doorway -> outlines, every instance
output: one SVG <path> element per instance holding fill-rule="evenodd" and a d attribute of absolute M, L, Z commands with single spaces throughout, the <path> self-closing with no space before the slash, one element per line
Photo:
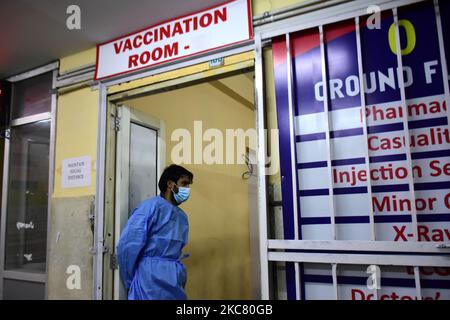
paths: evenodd
<path fill-rule="evenodd" d="M 170 87 L 155 91 L 140 89 L 138 94 L 110 102 L 109 119 L 110 123 L 107 140 L 107 172 L 111 172 L 112 167 L 116 168 L 115 187 L 109 181 L 111 176 L 107 173 L 106 201 L 115 204 L 105 211 L 105 236 L 115 235 L 110 247 L 115 248 L 121 232 L 125 226 L 128 216 L 139 202 L 159 193 L 156 185 L 163 168 L 172 163 L 180 164 L 195 174 L 191 199 L 180 207 L 188 214 L 190 229 L 188 245 L 183 250 L 191 255 L 185 262 L 188 272 L 186 291 L 189 299 L 246 299 L 257 298 L 253 276 L 259 268 L 256 244 L 252 246 L 251 239 L 258 239 L 253 233 L 257 225 L 256 218 L 257 199 L 254 187 L 255 171 L 247 160 L 256 147 L 253 70 L 246 68 L 235 72 Z M 123 299 L 127 297 L 119 278 L 116 259 L 113 252 L 111 262 L 104 269 L 104 298 Z M 111 209 L 116 213 L 111 220 Z M 115 196 L 111 197 L 113 187 Z M 137 158 L 133 160 L 133 151 Z"/>
<path fill-rule="evenodd" d="M 115 247 L 117 246 L 120 235 L 126 224 L 133 210 L 144 200 L 157 195 L 157 185 L 158 179 L 165 165 L 165 143 L 164 122 L 157 119 L 137 110 L 121 105 L 117 110 L 118 117 L 117 117 L 116 180 L 115 231 Z M 119 278 L 119 270 L 115 267 L 114 274 L 114 297 L 121 299 L 126 299 L 127 295 L 126 290 Z"/>

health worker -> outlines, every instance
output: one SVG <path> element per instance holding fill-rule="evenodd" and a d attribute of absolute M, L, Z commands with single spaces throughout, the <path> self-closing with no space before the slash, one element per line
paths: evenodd
<path fill-rule="evenodd" d="M 181 256 L 183 247 L 187 244 L 189 227 L 187 214 L 178 206 L 189 199 L 190 191 L 189 187 L 193 182 L 193 174 L 183 167 L 176 165 L 170 165 L 163 172 L 158 183 L 160 194 L 144 201 L 135 209 L 121 235 L 117 248 L 120 276 L 128 292 L 128 300 L 183 300 L 187 299 L 185 292 L 186 278 L 186 266 L 180 261 L 189 255 Z"/>

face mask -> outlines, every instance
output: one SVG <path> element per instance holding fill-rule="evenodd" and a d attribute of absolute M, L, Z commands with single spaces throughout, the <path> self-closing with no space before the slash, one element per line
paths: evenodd
<path fill-rule="evenodd" d="M 175 193 L 172 188 L 172 190 L 175 200 L 178 203 L 176 204 L 180 204 L 184 202 L 189 199 L 190 193 L 190 188 L 186 187 L 178 187 L 178 193 Z"/>

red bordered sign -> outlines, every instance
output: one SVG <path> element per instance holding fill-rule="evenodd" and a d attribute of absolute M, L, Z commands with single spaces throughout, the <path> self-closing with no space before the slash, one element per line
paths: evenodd
<path fill-rule="evenodd" d="M 97 80 L 131 72 L 164 63 L 248 41 L 253 38 L 251 6 L 250 0 L 232 0 L 208 9 L 182 16 L 109 41 L 98 45 L 95 78 Z"/>

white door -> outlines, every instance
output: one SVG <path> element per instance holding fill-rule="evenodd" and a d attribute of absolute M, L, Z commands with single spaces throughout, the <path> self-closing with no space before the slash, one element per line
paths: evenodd
<path fill-rule="evenodd" d="M 117 246 L 122 231 L 126 225 L 129 217 L 134 209 L 144 200 L 159 194 L 157 185 L 159 177 L 164 167 L 165 159 L 164 125 L 162 121 L 156 119 L 144 113 L 132 109 L 125 106 L 118 107 L 119 130 L 117 134 L 116 163 L 116 188 L 115 221 L 115 240 L 114 251 Z M 114 299 L 127 299 L 127 293 L 120 278 L 118 268 L 114 272 Z"/>

